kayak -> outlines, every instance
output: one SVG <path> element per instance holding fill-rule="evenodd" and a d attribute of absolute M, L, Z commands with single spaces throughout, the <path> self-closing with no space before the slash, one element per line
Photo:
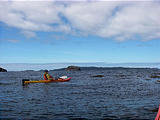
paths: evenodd
<path fill-rule="evenodd" d="M 59 78 L 56 80 L 33 80 L 31 81 L 27 79 L 23 79 L 22 82 L 23 85 L 31 83 L 44 83 L 57 82 L 66 82 L 71 80 L 71 77 L 67 78 L 63 79 L 65 78 Z"/>

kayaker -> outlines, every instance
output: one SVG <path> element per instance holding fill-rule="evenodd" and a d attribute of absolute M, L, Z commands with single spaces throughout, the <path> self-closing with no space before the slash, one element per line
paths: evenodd
<path fill-rule="evenodd" d="M 44 80 L 54 80 L 54 78 L 50 75 L 49 74 L 47 69 L 46 71 L 45 69 L 44 73 L 43 77 L 44 75 Z"/>

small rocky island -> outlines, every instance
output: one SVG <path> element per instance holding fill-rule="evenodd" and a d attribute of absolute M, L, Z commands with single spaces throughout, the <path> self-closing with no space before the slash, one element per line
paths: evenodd
<path fill-rule="evenodd" d="M 7 70 L 3 68 L 0 67 L 0 72 L 7 72 Z"/>
<path fill-rule="evenodd" d="M 68 66 L 66 69 L 66 70 L 71 71 L 80 71 L 81 70 L 80 67 L 76 66 Z"/>

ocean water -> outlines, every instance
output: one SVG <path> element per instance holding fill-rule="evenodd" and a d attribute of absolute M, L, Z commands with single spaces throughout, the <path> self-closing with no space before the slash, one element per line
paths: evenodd
<path fill-rule="evenodd" d="M 36 83 L 22 86 L 22 79 L 39 80 L 43 78 L 43 71 L 12 71 L 0 73 L 0 119 L 15 119 L 24 120 L 22 119 L 43 120 L 65 120 L 82 119 L 99 120 L 103 119 L 124 120 L 135 120 L 139 119 L 152 120 L 155 118 L 160 101 L 160 83 L 157 82 L 158 78 L 151 78 L 151 75 L 160 75 L 160 69 L 140 69 L 136 68 L 132 69 L 116 68 L 81 68 L 81 71 L 76 71 L 54 70 L 48 72 L 55 77 L 66 75 L 73 78 L 69 82 L 49 83 Z M 105 77 L 92 77 L 97 75 L 102 75 Z"/>
<path fill-rule="evenodd" d="M 32 63 L 34 64 L 30 63 L 11 63 L 1 64 L 0 62 L 0 67 L 7 69 L 9 71 L 16 71 L 33 70 L 42 70 L 46 69 L 51 70 L 62 68 L 66 68 L 68 66 L 73 65 L 83 67 L 93 67 L 91 66 L 100 67 L 122 67 L 139 68 L 160 68 L 160 63 L 108 63 L 99 62 L 95 63 L 48 63 L 44 64 L 42 63 L 38 64 Z"/>

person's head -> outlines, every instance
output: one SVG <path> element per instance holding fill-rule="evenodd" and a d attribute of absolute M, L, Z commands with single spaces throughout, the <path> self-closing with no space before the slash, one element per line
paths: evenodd
<path fill-rule="evenodd" d="M 48 73 L 48 70 L 43 71 L 46 73 Z"/>

